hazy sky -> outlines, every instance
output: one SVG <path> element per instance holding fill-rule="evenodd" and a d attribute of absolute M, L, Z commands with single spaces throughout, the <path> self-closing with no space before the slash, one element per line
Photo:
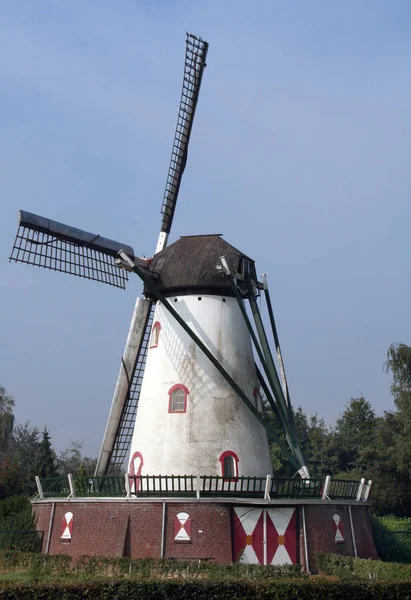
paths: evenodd
<path fill-rule="evenodd" d="M 142 292 L 138 278 L 132 279 L 126 292 L 81 279 L 8 262 L 20 208 L 128 243 L 140 254 L 152 254 L 160 227 L 160 210 L 180 95 L 186 30 L 202 37 L 211 44 L 171 239 L 186 234 L 219 233 L 256 260 L 258 271 L 268 274 L 293 402 L 333 423 L 351 397 L 364 394 L 379 413 L 393 407 L 389 391 L 390 379 L 383 369 L 387 347 L 394 342 L 411 343 L 410 303 L 411 137 L 411 4 L 409 0 L 211 1 L 204 2 L 170 1 L 0 0 L 0 299 L 0 382 L 15 396 L 17 421 L 49 426 L 56 449 L 64 449 L 71 440 L 81 440 L 88 455 L 98 454 L 136 295 Z"/>

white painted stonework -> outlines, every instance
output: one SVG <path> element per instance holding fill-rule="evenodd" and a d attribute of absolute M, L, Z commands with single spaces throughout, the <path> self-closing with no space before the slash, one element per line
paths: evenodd
<path fill-rule="evenodd" d="M 220 457 L 227 450 L 238 455 L 238 476 L 267 476 L 272 470 L 266 433 L 263 427 L 205 356 L 162 305 L 158 302 L 153 322 L 160 322 L 161 328 L 157 347 L 149 349 L 131 449 L 131 457 L 137 452 L 141 453 L 143 461 L 142 475 L 222 475 Z M 250 337 L 236 300 L 212 295 L 170 297 L 169 300 L 185 321 L 209 348 L 252 401 L 257 382 Z M 169 390 L 176 384 L 182 384 L 188 389 L 186 413 L 169 413 Z"/>

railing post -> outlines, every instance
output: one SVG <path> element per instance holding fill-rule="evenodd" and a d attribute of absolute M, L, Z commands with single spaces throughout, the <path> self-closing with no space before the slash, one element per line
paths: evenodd
<path fill-rule="evenodd" d="M 362 478 L 359 485 L 356 498 L 356 501 L 360 501 L 362 497 L 362 494 L 365 483 L 365 478 Z"/>
<path fill-rule="evenodd" d="M 126 498 L 130 498 L 131 496 L 131 491 L 130 484 L 129 475 L 126 471 L 125 476 L 125 484 Z"/>
<path fill-rule="evenodd" d="M 40 480 L 39 476 L 35 476 L 35 480 L 39 496 L 42 499 L 44 499 L 44 495 Z"/>
<path fill-rule="evenodd" d="M 331 482 L 331 476 L 329 475 L 327 475 L 325 479 L 325 481 L 322 495 L 322 499 L 323 501 L 327 499 L 328 498 L 329 500 L 328 493 Z"/>
<path fill-rule="evenodd" d="M 368 480 L 368 482 L 365 488 L 363 495 L 363 500 L 366 501 L 368 500 L 369 493 L 371 488 L 372 480 Z"/>
<path fill-rule="evenodd" d="M 269 473 L 266 478 L 265 488 L 264 497 L 265 500 L 271 501 L 270 493 L 271 489 L 271 476 Z"/>
<path fill-rule="evenodd" d="M 70 491 L 70 496 L 74 498 L 76 495 L 75 489 L 73 476 L 72 474 L 68 474 L 68 480 Z"/>
<path fill-rule="evenodd" d="M 196 478 L 196 499 L 199 500 L 200 500 L 200 492 L 201 480 L 199 475 L 197 475 Z"/>

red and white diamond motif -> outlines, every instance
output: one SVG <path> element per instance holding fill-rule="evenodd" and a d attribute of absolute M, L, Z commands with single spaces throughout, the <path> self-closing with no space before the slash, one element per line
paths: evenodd
<path fill-rule="evenodd" d="M 343 543 L 345 542 L 343 532 L 343 526 L 340 515 L 334 513 L 333 518 L 334 540 L 336 544 L 339 543 Z"/>
<path fill-rule="evenodd" d="M 234 560 L 246 563 L 258 563 L 263 565 L 272 564 L 295 564 L 297 560 L 297 540 L 295 508 L 289 507 L 268 509 L 245 507 L 235 507 L 233 516 L 234 522 L 234 534 L 233 538 Z"/>
<path fill-rule="evenodd" d="M 73 527 L 74 521 L 74 516 L 72 512 L 67 512 L 64 516 L 62 526 L 62 532 L 61 539 L 67 540 L 71 540 L 72 536 Z"/>

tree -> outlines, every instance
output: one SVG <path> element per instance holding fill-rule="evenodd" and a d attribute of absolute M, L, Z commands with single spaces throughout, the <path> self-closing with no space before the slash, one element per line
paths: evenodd
<path fill-rule="evenodd" d="M 5 452 L 12 434 L 14 423 L 14 416 L 13 411 L 15 403 L 14 398 L 8 394 L 5 388 L 0 385 L 0 454 Z"/>
<path fill-rule="evenodd" d="M 10 458 L 19 465 L 19 481 L 16 482 L 14 495 L 22 493 L 28 495 L 35 493 L 36 488 L 34 478 L 36 474 L 36 458 L 39 450 L 40 442 L 40 433 L 38 427 L 32 427 L 28 422 L 23 425 L 18 424 L 14 429 L 7 454 Z"/>
<path fill-rule="evenodd" d="M 72 442 L 67 449 L 60 453 L 58 464 L 59 471 L 62 475 L 75 474 L 89 476 L 93 477 L 97 460 L 96 458 L 86 457 L 83 456 L 82 451 L 83 444 L 77 441 Z"/>
<path fill-rule="evenodd" d="M 41 478 L 57 477 L 58 475 L 56 456 L 51 444 L 51 438 L 46 426 L 42 433 L 42 439 L 39 445 L 36 457 L 35 458 L 33 466 L 33 472 Z"/>
<path fill-rule="evenodd" d="M 411 480 L 407 471 L 398 470 L 397 439 L 400 434 L 401 425 L 396 413 L 386 412 L 383 417 L 376 418 L 372 437 L 360 453 L 360 461 L 364 466 L 364 474 L 367 478 L 372 480 L 372 511 L 379 515 L 392 514 L 399 516 L 410 516 Z"/>
<path fill-rule="evenodd" d="M 361 451 L 372 439 L 376 422 L 375 413 L 370 404 L 363 396 L 351 399 L 341 416 L 337 419 L 335 432 L 336 438 L 336 450 L 339 455 L 339 466 L 340 470 L 360 469 L 363 465 L 359 464 Z"/>
<path fill-rule="evenodd" d="M 315 415 L 308 418 L 300 406 L 294 413 L 294 419 L 296 434 L 306 460 L 306 464 L 312 477 L 319 476 L 331 473 L 337 468 L 338 460 L 335 450 L 335 445 L 334 434 L 326 425 L 324 420 Z M 273 471 L 276 477 L 290 477 L 295 474 L 295 470 L 284 457 L 281 451 L 273 440 L 269 440 Z M 276 420 L 272 410 L 265 406 L 265 416 L 269 418 L 270 422 L 277 431 L 277 434 L 286 444 L 284 435 Z"/>
<path fill-rule="evenodd" d="M 392 372 L 393 380 L 391 387 L 391 391 L 397 409 L 396 418 L 398 422 L 396 425 L 398 433 L 395 442 L 398 471 L 405 472 L 411 477 L 411 347 L 404 344 L 398 344 L 389 346 L 387 354 L 386 370 Z"/>
<path fill-rule="evenodd" d="M 316 414 L 309 417 L 304 413 L 300 406 L 294 414 L 295 427 L 297 435 L 305 457 L 308 468 L 312 477 L 321 476 L 335 472 L 337 464 L 337 459 L 335 451 L 335 443 L 333 431 L 327 427 L 325 421 Z"/>
<path fill-rule="evenodd" d="M 0 462 L 0 500 L 3 500 L 11 496 L 15 496 L 24 493 L 24 487 L 20 475 L 20 464 L 10 456 L 3 456 Z"/>
<path fill-rule="evenodd" d="M 39 438 L 40 432 L 38 428 L 34 426 L 32 427 L 28 421 L 24 425 L 18 424 L 14 429 L 12 438 L 10 444 L 10 451 L 16 459 L 21 465 L 22 470 L 26 473 L 30 470 L 30 466 L 33 462 L 39 448 L 40 442 Z"/>

